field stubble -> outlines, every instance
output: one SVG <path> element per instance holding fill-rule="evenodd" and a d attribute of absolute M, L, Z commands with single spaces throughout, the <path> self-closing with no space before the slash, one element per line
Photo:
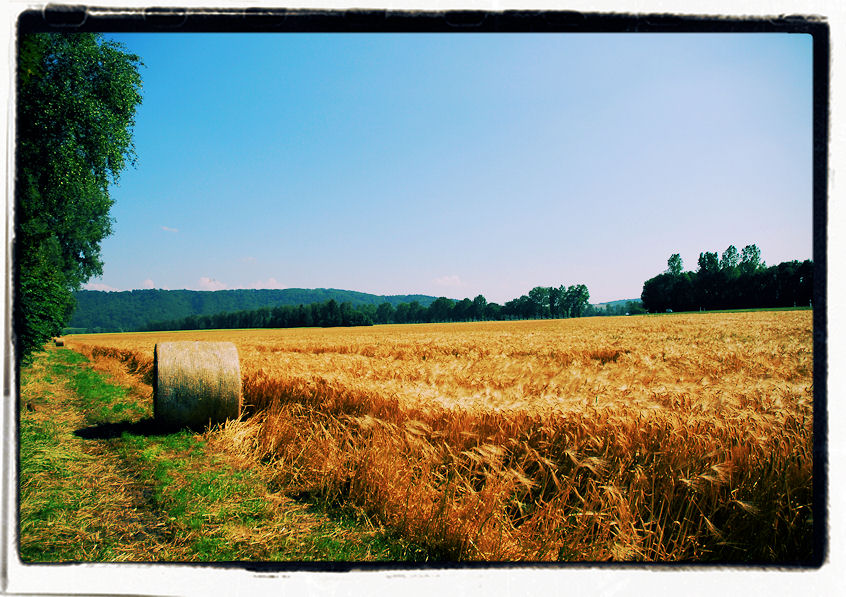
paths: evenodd
<path fill-rule="evenodd" d="M 248 417 L 223 429 L 248 457 L 274 470 L 281 488 L 363 511 L 448 558 L 492 560 L 802 562 L 813 560 L 812 312 L 795 311 L 514 322 L 314 329 L 216 331 L 70 336 L 66 345 L 97 359 L 115 358 L 149 381 L 154 343 L 174 339 L 227 340 L 238 345 Z"/>

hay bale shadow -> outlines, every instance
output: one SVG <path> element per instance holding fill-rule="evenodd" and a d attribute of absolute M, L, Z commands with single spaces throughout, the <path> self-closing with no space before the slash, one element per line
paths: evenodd
<path fill-rule="evenodd" d="M 93 440 L 109 440 L 119 438 L 125 433 L 132 435 L 148 437 L 155 436 L 165 436 L 185 430 L 197 433 L 202 433 L 210 427 L 208 422 L 204 425 L 196 425 L 176 424 L 151 418 L 146 418 L 136 421 L 125 421 L 114 423 L 104 423 L 78 429 L 73 432 L 79 438 Z"/>
<path fill-rule="evenodd" d="M 140 436 L 150 436 L 167 435 L 175 430 L 164 425 L 152 418 L 146 418 L 136 421 L 126 421 L 115 423 L 104 423 L 83 428 L 78 429 L 73 432 L 77 437 L 90 440 L 107 440 L 121 437 L 125 433 Z"/>

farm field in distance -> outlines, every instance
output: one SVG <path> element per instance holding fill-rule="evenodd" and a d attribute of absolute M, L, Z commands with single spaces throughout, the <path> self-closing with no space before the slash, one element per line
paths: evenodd
<path fill-rule="evenodd" d="M 802 563 L 813 557 L 813 356 L 811 311 L 770 311 L 473 323 L 390 325 L 361 328 L 317 328 L 69 335 L 65 345 L 95 360 L 117 359 L 150 384 L 154 343 L 169 340 L 228 340 L 238 346 L 247 416 L 221 430 L 256 467 L 269 467 L 283 492 L 310 495 L 340 507 L 360 511 L 449 560 L 673 561 Z"/>

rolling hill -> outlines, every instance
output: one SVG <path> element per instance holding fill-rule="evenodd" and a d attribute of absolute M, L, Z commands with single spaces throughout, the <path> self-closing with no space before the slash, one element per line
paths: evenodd
<path fill-rule="evenodd" d="M 291 289 L 245 289 L 210 291 L 174 290 L 138 290 L 115 292 L 82 290 L 75 293 L 77 305 L 67 327 L 76 331 L 127 331 L 136 330 L 151 322 L 179 319 L 194 315 L 206 315 L 282 305 L 297 305 L 323 302 L 333 299 L 339 303 L 348 302 L 355 306 L 387 302 L 395 306 L 404 302 L 418 301 L 425 308 L 437 298 L 425 295 L 377 295 L 354 291 L 334 289 Z"/>

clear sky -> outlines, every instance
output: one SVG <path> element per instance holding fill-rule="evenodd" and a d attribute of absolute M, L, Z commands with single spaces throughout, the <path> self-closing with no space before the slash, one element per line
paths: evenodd
<path fill-rule="evenodd" d="M 698 253 L 757 243 L 767 264 L 812 257 L 812 38 L 794 34 L 350 34 L 143 34 L 109 35 L 143 58 L 143 97 L 134 132 L 138 160 L 112 189 L 114 233 L 103 242 L 104 275 L 86 285 L 92 289 L 183 288 L 187 289 L 329 287 L 383 294 L 420 293 L 461 299 L 481 294 L 500 304 L 538 285 L 587 284 L 593 302 L 639 297 L 645 280 L 663 271 L 670 254 L 680 252 L 686 270 L 695 270 Z"/>

